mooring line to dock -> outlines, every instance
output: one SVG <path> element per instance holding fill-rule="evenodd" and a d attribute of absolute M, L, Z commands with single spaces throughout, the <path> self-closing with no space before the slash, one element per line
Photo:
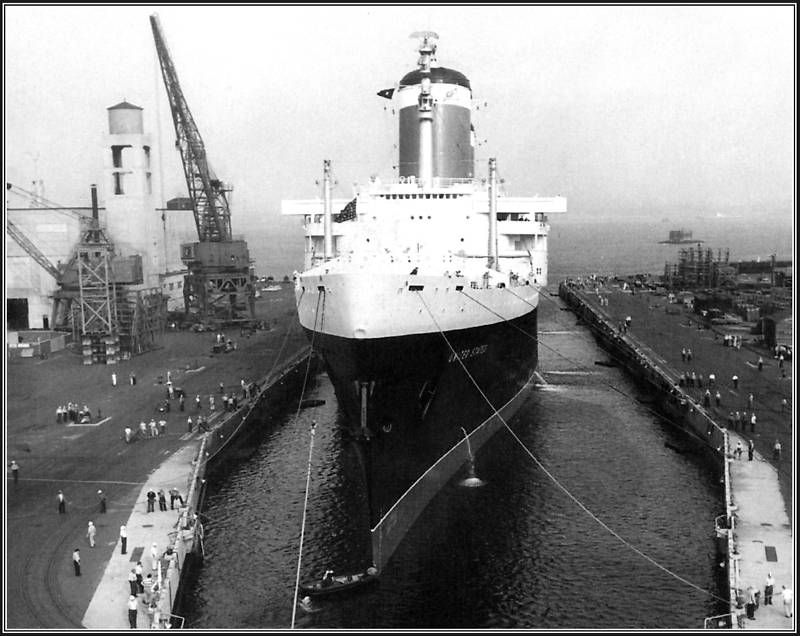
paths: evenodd
<path fill-rule="evenodd" d="M 624 545 L 649 562 L 667 574 L 679 581 L 723 603 L 729 603 L 729 599 L 724 599 L 702 588 L 667 568 L 634 546 L 606 524 L 581 502 L 547 470 L 541 462 L 527 447 L 508 424 L 483 391 L 451 344 L 438 322 L 419 291 L 418 296 L 440 334 L 470 380 L 498 419 L 547 477 L 578 506 L 601 526 Z"/>
<path fill-rule="evenodd" d="M 310 486 L 311 464 L 316 421 L 312 419 L 305 492 L 301 526 L 301 530 L 294 595 L 292 609 L 292 614 L 291 629 L 294 629 L 297 609 L 304 540 L 307 512 L 308 497 Z M 311 341 L 311 349 L 308 357 L 304 379 L 298 404 L 295 420 L 299 417 L 307 382 L 312 357 L 313 357 L 315 337 L 317 329 L 317 320 L 319 316 L 319 311 L 320 301 L 324 295 L 324 291 L 318 295 L 317 304 L 315 312 L 315 318 Z"/>

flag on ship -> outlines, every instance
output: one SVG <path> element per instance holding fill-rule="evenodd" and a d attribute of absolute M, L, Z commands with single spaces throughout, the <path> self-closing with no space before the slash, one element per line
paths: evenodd
<path fill-rule="evenodd" d="M 356 202 L 356 198 L 352 199 L 338 214 L 334 215 L 333 220 L 335 222 L 343 222 L 357 219 Z"/>

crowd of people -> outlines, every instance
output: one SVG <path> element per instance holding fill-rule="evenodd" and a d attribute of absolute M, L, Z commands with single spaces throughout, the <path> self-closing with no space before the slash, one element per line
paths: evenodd
<path fill-rule="evenodd" d="M 84 404 L 81 409 L 78 403 L 68 402 L 67 405 L 59 405 L 56 409 L 56 422 L 60 424 L 63 423 L 92 423 L 92 413 L 88 406 Z"/>

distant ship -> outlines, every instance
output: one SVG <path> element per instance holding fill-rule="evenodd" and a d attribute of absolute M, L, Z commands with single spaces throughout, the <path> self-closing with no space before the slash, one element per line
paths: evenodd
<path fill-rule="evenodd" d="M 669 238 L 666 240 L 658 242 L 661 244 L 679 244 L 702 243 L 705 241 L 698 239 L 692 239 L 692 231 L 680 229 L 681 230 L 671 230 L 669 233 Z"/>
<path fill-rule="evenodd" d="M 567 211 L 564 197 L 507 197 L 500 191 L 494 159 L 489 159 L 488 179 L 475 179 L 471 85 L 463 73 L 437 65 L 437 34 L 425 32 L 412 35 L 420 40 L 418 67 L 405 75 L 396 86 L 377 94 L 391 100 L 399 116 L 399 176 L 386 181 L 373 176 L 367 184 L 357 186 L 353 199 L 331 200 L 330 162 L 324 161 L 323 200 L 283 201 L 282 213 L 303 216 L 305 232 L 305 270 L 294 277 L 298 317 L 315 351 L 321 355 L 335 391 L 354 459 L 362 467 L 368 492 L 374 565 L 381 570 L 406 532 L 436 492 L 463 466 L 472 466 L 473 454 L 502 424 L 525 400 L 538 360 L 537 311 L 541 286 L 547 285 L 548 214 Z M 465 486 L 480 482 L 470 473 Z"/>

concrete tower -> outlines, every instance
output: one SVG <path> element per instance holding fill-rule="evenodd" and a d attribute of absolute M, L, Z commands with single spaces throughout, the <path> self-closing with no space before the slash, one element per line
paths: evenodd
<path fill-rule="evenodd" d="M 163 238 L 164 234 L 161 213 L 156 210 L 152 176 L 151 137 L 143 132 L 143 109 L 124 101 L 108 108 L 109 133 L 105 136 L 104 149 L 105 224 L 109 235 L 115 246 L 115 253 L 120 256 L 141 255 L 144 283 L 148 287 L 161 287 L 160 275 L 165 271 Z"/>

